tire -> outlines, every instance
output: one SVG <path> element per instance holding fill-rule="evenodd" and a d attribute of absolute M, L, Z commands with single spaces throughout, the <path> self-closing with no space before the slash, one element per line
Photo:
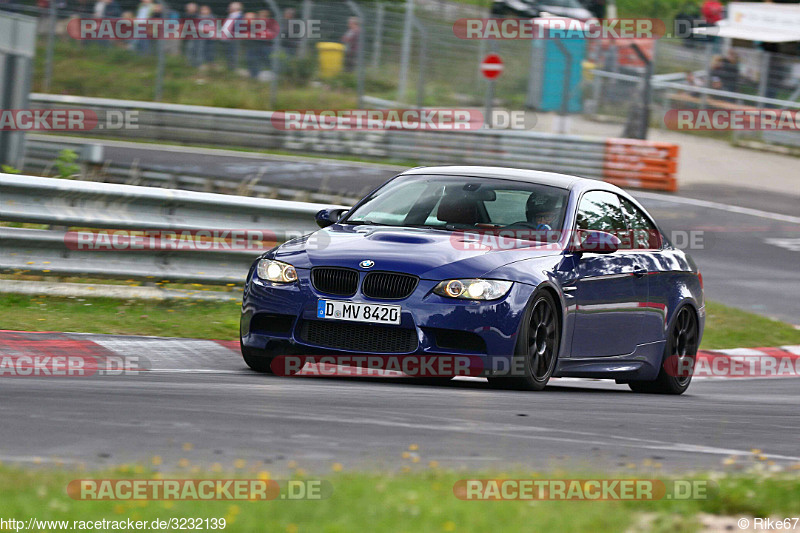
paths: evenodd
<path fill-rule="evenodd" d="M 679 310 L 669 331 L 665 348 L 657 378 L 652 381 L 630 381 L 629 386 L 634 392 L 641 393 L 681 395 L 689 388 L 692 377 L 691 370 L 687 376 L 678 376 L 678 369 L 688 367 L 693 370 L 698 348 L 699 327 L 697 317 L 691 308 L 687 305 Z M 687 359 L 692 363 L 686 366 Z"/>
<path fill-rule="evenodd" d="M 524 375 L 511 377 L 489 377 L 490 385 L 498 387 L 519 390 L 540 391 L 545 388 L 556 366 L 561 338 L 560 320 L 553 297 L 547 292 L 541 292 L 533 297 L 533 302 L 526 312 L 521 325 L 515 352 L 513 364 L 514 369 L 522 369 Z"/>
<path fill-rule="evenodd" d="M 266 355 L 253 348 L 245 347 L 242 343 L 240 338 L 240 346 L 243 359 L 249 368 L 257 372 L 268 374 L 274 374 L 271 368 L 271 364 L 274 358 Z"/>

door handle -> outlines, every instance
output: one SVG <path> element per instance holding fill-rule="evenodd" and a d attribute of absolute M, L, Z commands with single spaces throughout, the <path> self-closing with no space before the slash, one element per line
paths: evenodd
<path fill-rule="evenodd" d="M 640 266 L 636 266 L 633 270 L 633 274 L 638 278 L 640 278 L 648 274 L 648 270 L 645 268 Z"/>

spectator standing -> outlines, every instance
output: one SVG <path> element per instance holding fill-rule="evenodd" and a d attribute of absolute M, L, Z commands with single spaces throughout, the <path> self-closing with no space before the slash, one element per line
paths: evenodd
<path fill-rule="evenodd" d="M 251 78 L 256 79 L 261 69 L 260 46 L 261 44 L 258 38 L 260 36 L 253 36 L 257 38 L 245 40 L 245 54 L 248 71 Z M 244 19 L 247 23 L 248 32 L 252 32 L 252 24 L 256 17 L 255 13 L 251 12 L 247 12 L 244 16 Z"/>
<path fill-rule="evenodd" d="M 262 10 L 258 12 L 258 19 L 266 21 L 266 29 L 257 35 L 257 39 L 260 60 L 262 65 L 266 64 L 269 69 L 272 62 L 270 62 L 274 47 L 274 41 L 280 31 L 280 28 L 277 22 L 271 15 L 270 10 Z"/>
<path fill-rule="evenodd" d="M 184 54 L 190 64 L 194 67 L 199 67 L 201 63 L 199 51 L 200 48 L 198 39 L 193 39 L 189 38 L 184 44 Z M 186 4 L 183 16 L 184 20 L 196 23 L 199 17 L 198 14 L 198 6 L 195 2 L 191 2 Z"/>
<path fill-rule="evenodd" d="M 131 39 L 126 41 L 125 40 L 124 49 L 131 51 L 135 51 L 136 43 L 136 39 Z M 122 18 L 128 21 L 132 21 L 135 20 L 135 15 L 133 11 L 126 11 L 122 13 Z"/>
<path fill-rule="evenodd" d="M 282 40 L 281 40 L 282 48 L 288 56 L 295 56 L 299 43 L 298 39 L 295 35 L 295 28 L 296 10 L 293 8 L 288 8 L 284 10 L 281 31 Z"/>
<path fill-rule="evenodd" d="M 200 65 L 201 69 L 205 69 L 209 63 L 213 63 L 215 56 L 216 44 L 214 40 L 209 38 L 203 38 L 198 41 L 198 50 Z M 200 25 L 205 29 L 206 27 L 211 28 L 215 28 L 214 23 L 215 17 L 209 5 L 201 5 L 199 12 L 199 20 L 208 21 L 208 26 Z"/>
<path fill-rule="evenodd" d="M 739 57 L 735 50 L 729 49 L 726 55 L 720 60 L 719 73 L 723 89 L 732 92 L 737 92 L 740 73 L 739 70 L 740 65 L 739 61 Z"/>
<path fill-rule="evenodd" d="M 152 17 L 153 9 L 153 4 L 152 0 L 141 0 L 137 8 L 135 18 L 138 20 L 145 20 Z M 149 53 L 150 49 L 150 44 L 149 39 L 137 39 L 135 42 L 135 48 L 138 53 L 143 54 Z"/>
<path fill-rule="evenodd" d="M 359 49 L 361 29 L 360 25 L 360 21 L 358 17 L 350 17 L 348 20 L 348 30 L 342 38 L 342 42 L 345 46 L 345 70 L 348 72 L 352 72 L 356 66 Z"/>
<path fill-rule="evenodd" d="M 239 48 L 239 43 L 237 40 L 228 38 L 228 34 L 232 35 L 235 31 L 237 22 L 243 18 L 242 5 L 240 2 L 231 2 L 228 8 L 228 14 L 222 28 L 223 33 L 220 38 L 226 49 L 228 69 L 232 71 L 235 70 L 238 64 Z"/>

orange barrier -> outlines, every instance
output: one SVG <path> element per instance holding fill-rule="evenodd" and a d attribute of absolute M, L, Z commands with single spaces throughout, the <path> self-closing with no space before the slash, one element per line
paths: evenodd
<path fill-rule="evenodd" d="M 618 186 L 660 190 L 673 192 L 678 190 L 676 175 L 679 147 L 673 144 L 640 140 L 611 138 L 606 140 L 603 168 L 603 179 Z"/>

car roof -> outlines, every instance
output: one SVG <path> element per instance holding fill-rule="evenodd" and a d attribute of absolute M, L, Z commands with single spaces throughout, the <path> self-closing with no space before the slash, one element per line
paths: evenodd
<path fill-rule="evenodd" d="M 543 171 L 521 169 L 501 167 L 477 166 L 433 166 L 429 167 L 418 167 L 402 172 L 401 175 L 435 175 L 481 177 L 512 180 L 546 185 L 570 190 L 577 189 L 582 190 L 595 189 L 606 190 L 617 193 L 624 193 L 621 189 L 613 185 L 599 180 Z"/>

